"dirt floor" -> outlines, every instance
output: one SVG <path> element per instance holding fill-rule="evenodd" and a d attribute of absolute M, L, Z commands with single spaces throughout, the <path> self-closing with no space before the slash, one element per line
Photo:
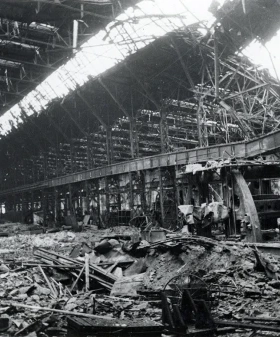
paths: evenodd
<path fill-rule="evenodd" d="M 166 240 L 157 243 L 139 242 L 140 231 L 136 228 L 120 227 L 104 230 L 94 230 L 87 228 L 85 232 L 75 233 L 69 231 L 32 235 L 22 235 L 20 230 L 27 231 L 27 227 L 20 224 L 10 224 L 3 227 L 10 236 L 0 238 L 0 328 L 4 324 L 4 331 L 0 332 L 0 336 L 69 336 L 69 317 L 75 318 L 75 313 L 95 315 L 99 325 L 105 324 L 104 320 L 115 319 L 126 327 L 133 323 L 150 326 L 154 324 L 158 325 L 162 324 L 162 305 L 160 294 L 163 289 L 176 291 L 179 299 L 182 294 L 182 289 L 187 286 L 191 291 L 202 286 L 207 290 L 208 304 L 215 319 L 234 322 L 244 322 L 244 317 L 280 317 L 279 306 L 280 284 L 278 272 L 280 264 L 279 257 L 261 254 L 246 246 L 232 245 L 200 237 L 185 236 L 179 233 L 168 234 Z M 224 333 L 225 336 L 252 336 L 252 329 L 240 329 L 233 333 Z M 55 309 L 59 312 L 52 312 L 48 309 Z M 269 336 L 273 336 L 273 332 L 269 332 Z M 9 325 L 5 331 L 5 324 Z"/>

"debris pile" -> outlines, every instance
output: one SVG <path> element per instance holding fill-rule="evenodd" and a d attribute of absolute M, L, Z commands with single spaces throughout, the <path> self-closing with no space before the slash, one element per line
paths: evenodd
<path fill-rule="evenodd" d="M 7 237 L 20 234 L 26 235 L 31 234 L 39 234 L 44 232 L 44 230 L 43 226 L 31 224 L 13 223 L 3 223 L 5 224 L 0 224 L 0 237 Z"/>
<path fill-rule="evenodd" d="M 248 336 L 244 329 L 252 329 L 250 320 L 257 319 L 258 330 L 262 326 L 267 329 L 267 320 L 279 317 L 278 311 L 280 290 L 280 282 L 278 273 L 280 264 L 278 258 L 262 254 L 256 249 L 238 245 L 232 245 L 206 238 L 174 233 L 167 234 L 165 240 L 151 243 L 140 239 L 139 229 L 126 227 L 125 230 L 118 229 L 79 233 L 64 232 L 32 236 L 21 235 L 0 239 L 0 316 L 0 329 L 11 336 L 73 336 L 77 333 L 89 333 L 93 331 L 108 334 L 118 331 L 159 335 L 166 329 L 170 331 L 177 327 L 190 331 L 193 327 L 197 332 L 206 328 L 211 335 L 216 333 L 218 328 L 220 335 L 223 331 L 230 336 Z M 186 313 L 183 309 L 183 302 L 193 303 L 193 312 Z M 205 320 L 210 322 L 207 327 L 198 323 Z M 270 325 L 271 331 L 277 331 L 276 327 Z"/>

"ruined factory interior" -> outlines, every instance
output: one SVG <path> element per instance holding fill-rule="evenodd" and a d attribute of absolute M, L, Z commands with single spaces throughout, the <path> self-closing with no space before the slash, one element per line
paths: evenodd
<path fill-rule="evenodd" d="M 0 336 L 56 337 L 139 336 L 205 336 L 252 337 L 280 335 L 280 79 L 280 0 L 0 0 Z"/>

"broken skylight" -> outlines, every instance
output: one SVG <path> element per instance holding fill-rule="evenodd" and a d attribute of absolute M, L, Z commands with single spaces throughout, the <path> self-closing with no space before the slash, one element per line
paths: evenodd
<path fill-rule="evenodd" d="M 130 8 L 120 15 L 104 29 L 84 43 L 72 59 L 55 71 L 45 80 L 8 111 L 0 117 L 1 135 L 5 135 L 10 132 L 12 128 L 23 122 L 21 116 L 22 110 L 28 115 L 43 112 L 53 100 L 62 99 L 77 88 L 82 86 L 91 78 L 96 78 L 129 56 L 152 42 L 156 39 L 163 36 L 169 32 L 191 25 L 198 22 L 205 22 L 208 27 L 213 23 L 215 19 L 208 9 L 212 0 L 191 0 L 187 1 L 181 0 L 155 0 L 153 1 L 143 1 L 133 8 Z"/>

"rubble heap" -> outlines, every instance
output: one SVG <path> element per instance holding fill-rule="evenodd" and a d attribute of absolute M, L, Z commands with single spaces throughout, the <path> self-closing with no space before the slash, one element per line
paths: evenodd
<path fill-rule="evenodd" d="M 149 333 L 160 334 L 165 327 L 162 323 L 163 307 L 161 292 L 176 288 L 179 292 L 186 287 L 203 284 L 209 295 L 207 301 L 218 327 L 227 319 L 229 326 L 254 318 L 260 320 L 274 319 L 279 317 L 278 311 L 280 290 L 280 281 L 278 275 L 279 258 L 262 254 L 256 249 L 245 246 L 229 244 L 205 238 L 174 233 L 168 234 L 166 239 L 158 242 L 150 243 L 144 240 L 140 241 L 138 229 L 125 228 L 125 230 L 117 229 L 81 233 L 63 232 L 41 235 L 19 235 L 0 239 L 0 279 L 0 329 L 11 336 L 71 336 L 70 329 L 77 329 L 80 321 L 92 319 L 96 328 L 111 331 L 112 326 L 139 330 L 139 326 L 147 328 Z M 235 326 L 231 336 L 249 336 L 248 332 Z"/>

